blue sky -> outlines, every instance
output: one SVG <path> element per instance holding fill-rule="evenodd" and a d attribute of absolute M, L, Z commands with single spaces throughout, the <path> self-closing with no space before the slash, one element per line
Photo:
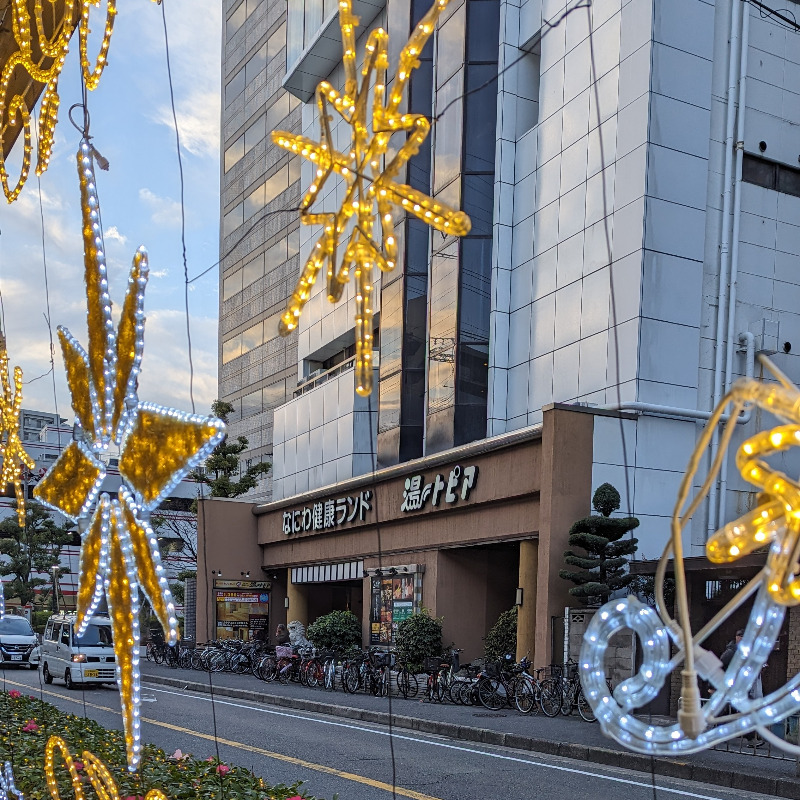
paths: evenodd
<path fill-rule="evenodd" d="M 180 224 L 180 183 L 167 75 L 161 7 L 150 0 L 122 0 L 119 4 L 106 70 L 88 100 L 94 146 L 110 161 L 110 172 L 97 172 L 112 301 L 121 306 L 132 256 L 140 244 L 149 250 L 151 275 L 146 294 L 145 346 L 138 397 L 191 411 Z M 190 277 L 199 274 L 218 260 L 221 1 L 217 0 L 165 0 L 173 81 L 183 156 L 187 254 Z M 80 100 L 78 37 L 74 36 L 59 85 L 61 104 L 55 144 L 49 168 L 40 179 L 53 336 L 57 325 L 66 325 L 84 346 L 86 333 L 79 193 L 75 158 L 80 136 L 67 117 L 69 107 Z M 49 334 L 47 329 L 39 193 L 33 169 L 18 201 L 8 206 L 0 196 L 0 281 L 11 364 L 22 366 L 26 382 L 49 370 Z M 217 389 L 218 272 L 214 269 L 192 285 L 189 298 L 197 412 L 208 413 Z M 54 411 L 53 381 L 49 375 L 24 387 L 24 407 Z M 56 341 L 56 393 L 60 415 L 72 419 L 60 350 Z M 19 141 L 7 165 L 13 184 L 18 174 Z M 93 13 L 91 28 L 102 32 L 105 5 Z M 90 54 L 97 51 L 97 36 L 90 39 Z"/>

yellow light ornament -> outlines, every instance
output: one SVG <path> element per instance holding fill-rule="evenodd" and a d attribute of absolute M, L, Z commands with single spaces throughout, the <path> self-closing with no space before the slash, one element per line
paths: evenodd
<path fill-rule="evenodd" d="M 78 522 L 82 544 L 75 630 L 80 637 L 105 594 L 111 619 L 129 768 L 135 771 L 140 761 L 139 589 L 147 595 L 171 645 L 178 640 L 178 622 L 149 516 L 192 468 L 199 465 L 224 436 L 225 424 L 217 418 L 194 415 L 138 400 L 137 387 L 143 349 L 145 288 L 148 275 L 147 252 L 141 247 L 135 254 L 117 330 L 113 325 L 91 147 L 85 138 L 78 153 L 87 295 L 88 352 L 63 327 L 58 329 L 75 416 L 73 439 L 34 490 L 37 500 Z M 120 445 L 119 469 L 122 485 L 116 497 L 101 491 L 107 468 L 101 457 L 112 443 Z"/>
<path fill-rule="evenodd" d="M 65 741 L 57 736 L 51 736 L 48 740 L 45 752 L 45 777 L 52 800 L 62 800 L 59 790 L 56 774 L 56 755 L 58 750 L 62 761 L 68 772 L 75 800 L 86 800 L 85 790 L 86 786 Z M 103 800 L 120 800 L 119 790 L 109 770 L 102 761 L 89 751 L 83 751 L 81 756 L 82 768 L 95 795 Z M 150 789 L 144 797 L 144 800 L 168 800 L 167 796 L 159 789 Z"/>
<path fill-rule="evenodd" d="M 23 447 L 19 435 L 19 418 L 22 400 L 22 369 L 18 366 L 14 368 L 14 385 L 12 389 L 9 378 L 9 357 L 4 347 L 0 352 L 0 386 L 2 390 L 0 397 L 0 456 L 2 463 L 0 470 L 0 486 L 7 487 L 10 483 L 14 487 L 17 505 L 18 526 L 25 528 L 25 490 L 22 483 L 22 466 L 30 470 L 35 467 L 35 462 Z"/>
<path fill-rule="evenodd" d="M 323 226 L 323 233 L 314 245 L 279 324 L 279 332 L 285 336 L 294 330 L 320 270 L 326 265 L 328 300 L 337 303 L 352 271 L 356 282 L 355 340 L 356 344 L 355 376 L 357 393 L 367 397 L 372 391 L 373 311 L 371 297 L 373 290 L 373 270 L 391 271 L 399 257 L 392 210 L 395 206 L 445 234 L 465 237 L 472 225 L 466 213 L 452 209 L 407 185 L 394 180 L 428 135 L 431 123 L 422 115 L 399 112 L 411 71 L 419 65 L 419 55 L 450 0 L 436 0 L 417 26 L 400 54 L 398 66 L 387 99 L 388 34 L 381 28 L 372 31 L 368 37 L 359 87 L 355 58 L 355 29 L 359 19 L 352 14 L 351 0 L 339 0 L 339 20 L 342 34 L 345 87 L 341 94 L 325 80 L 317 86 L 316 95 L 321 133 L 320 143 L 290 132 L 274 131 L 271 138 L 278 145 L 316 164 L 316 174 L 300 205 L 302 223 Z M 348 183 L 338 212 L 310 211 L 326 180 L 334 172 Z M 331 132 L 331 106 L 351 128 L 350 153 L 336 151 Z M 404 132 L 409 136 L 389 162 L 385 160 L 392 134 Z M 381 241 L 373 238 L 373 225 L 377 218 L 381 228 Z M 347 241 L 341 261 L 337 264 L 337 252 L 344 237 Z M 373 81 L 370 121 L 368 117 L 370 86 Z"/>
<path fill-rule="evenodd" d="M 12 0 L 10 11 L 11 31 L 17 48 L 2 65 L 0 72 L 0 181 L 9 204 L 17 198 L 29 174 L 32 153 L 30 111 L 23 95 L 16 94 L 8 101 L 9 87 L 17 69 L 23 69 L 33 82 L 44 84 L 39 115 L 38 146 L 36 174 L 41 175 L 47 169 L 52 149 L 59 105 L 58 81 L 68 53 L 70 40 L 77 26 L 79 32 L 79 44 L 83 82 L 90 91 L 96 88 L 106 63 L 116 10 L 116 0 L 107 0 L 105 25 L 99 52 L 94 64 L 90 62 L 88 48 L 89 24 L 91 8 L 99 6 L 99 0 L 49 0 L 47 16 L 52 15 L 57 23 L 50 39 L 46 36 L 43 18 L 43 0 L 35 0 L 33 21 L 28 10 L 29 0 Z M 11 188 L 5 165 L 3 135 L 7 129 L 16 127 L 19 122 L 22 126 L 23 146 L 21 172 L 16 184 Z M 41 55 L 38 59 L 33 56 L 34 38 L 37 51 Z"/>

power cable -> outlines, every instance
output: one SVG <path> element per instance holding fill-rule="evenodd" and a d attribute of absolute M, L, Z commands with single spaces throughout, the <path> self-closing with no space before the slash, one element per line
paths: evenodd
<path fill-rule="evenodd" d="M 186 328 L 188 347 L 189 375 L 189 390 L 192 412 L 196 413 L 194 397 L 194 368 L 192 354 L 192 346 L 190 316 L 189 311 L 189 280 L 187 258 L 185 228 L 185 187 L 180 138 L 174 94 L 174 90 L 172 77 L 165 0 L 160 0 L 164 34 L 166 64 L 170 99 L 176 142 L 176 151 L 180 181 L 181 237 L 183 266 L 184 270 L 184 295 L 186 314 Z"/>
<path fill-rule="evenodd" d="M 798 23 L 795 14 L 787 9 L 779 11 L 768 6 L 756 0 L 744 0 L 761 11 L 761 17 L 773 17 L 782 23 L 786 27 L 800 33 L 800 23 Z"/>

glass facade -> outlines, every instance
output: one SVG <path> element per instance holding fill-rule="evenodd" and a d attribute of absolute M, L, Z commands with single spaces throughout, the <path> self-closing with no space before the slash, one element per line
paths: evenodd
<path fill-rule="evenodd" d="M 499 4 L 493 0 L 465 0 L 440 27 L 437 54 L 435 151 L 433 166 L 433 184 L 437 197 L 452 205 L 460 205 L 472 220 L 471 233 L 461 240 L 448 239 L 434 233 L 431 263 L 430 332 L 426 450 L 428 454 L 486 437 L 490 303 L 495 169 Z"/>
<path fill-rule="evenodd" d="M 428 295 L 428 273 L 429 227 L 419 220 L 412 218 L 405 221 L 402 232 L 403 269 L 396 272 L 396 277 L 385 276 L 382 290 L 381 335 L 381 375 L 379 409 L 378 457 L 382 467 L 423 456 Z M 433 83 L 433 39 L 430 39 L 421 53 L 418 67 L 411 75 L 408 94 L 408 112 L 432 117 Z M 408 163 L 407 183 L 426 194 L 430 194 L 432 154 L 430 135 L 415 157 Z M 409 33 L 431 6 L 426 0 L 412 0 Z"/>
<path fill-rule="evenodd" d="M 225 4 L 225 33 L 222 56 L 223 72 L 221 239 L 220 246 L 219 397 L 235 408 L 230 417 L 230 435 L 247 437 L 250 447 L 241 455 L 242 463 L 272 459 L 272 411 L 291 397 L 296 380 L 297 340 L 279 338 L 276 326 L 299 269 L 299 222 L 295 213 L 281 213 L 281 209 L 297 208 L 300 196 L 300 162 L 272 144 L 269 133 L 277 128 L 300 132 L 300 102 L 280 86 L 286 71 L 287 7 L 283 0 L 242 0 Z M 253 498 L 269 499 L 269 479 L 254 491 Z"/>

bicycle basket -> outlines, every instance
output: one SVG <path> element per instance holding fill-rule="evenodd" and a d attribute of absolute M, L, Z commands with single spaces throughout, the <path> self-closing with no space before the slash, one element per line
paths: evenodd
<path fill-rule="evenodd" d="M 373 665 L 378 668 L 385 667 L 394 667 L 396 658 L 394 653 L 388 653 L 378 652 L 373 654 L 372 661 Z"/>
<path fill-rule="evenodd" d="M 275 647 L 275 654 L 277 658 L 291 658 L 293 655 L 293 647 L 286 645 L 279 645 Z"/>
<path fill-rule="evenodd" d="M 576 663 L 570 663 L 567 665 L 568 671 L 568 679 L 572 680 L 577 678 L 579 673 L 579 665 Z"/>
<path fill-rule="evenodd" d="M 424 659 L 423 666 L 425 672 L 430 673 L 434 673 L 438 672 L 441 667 L 442 663 L 441 658 L 431 658 L 429 657 Z"/>

